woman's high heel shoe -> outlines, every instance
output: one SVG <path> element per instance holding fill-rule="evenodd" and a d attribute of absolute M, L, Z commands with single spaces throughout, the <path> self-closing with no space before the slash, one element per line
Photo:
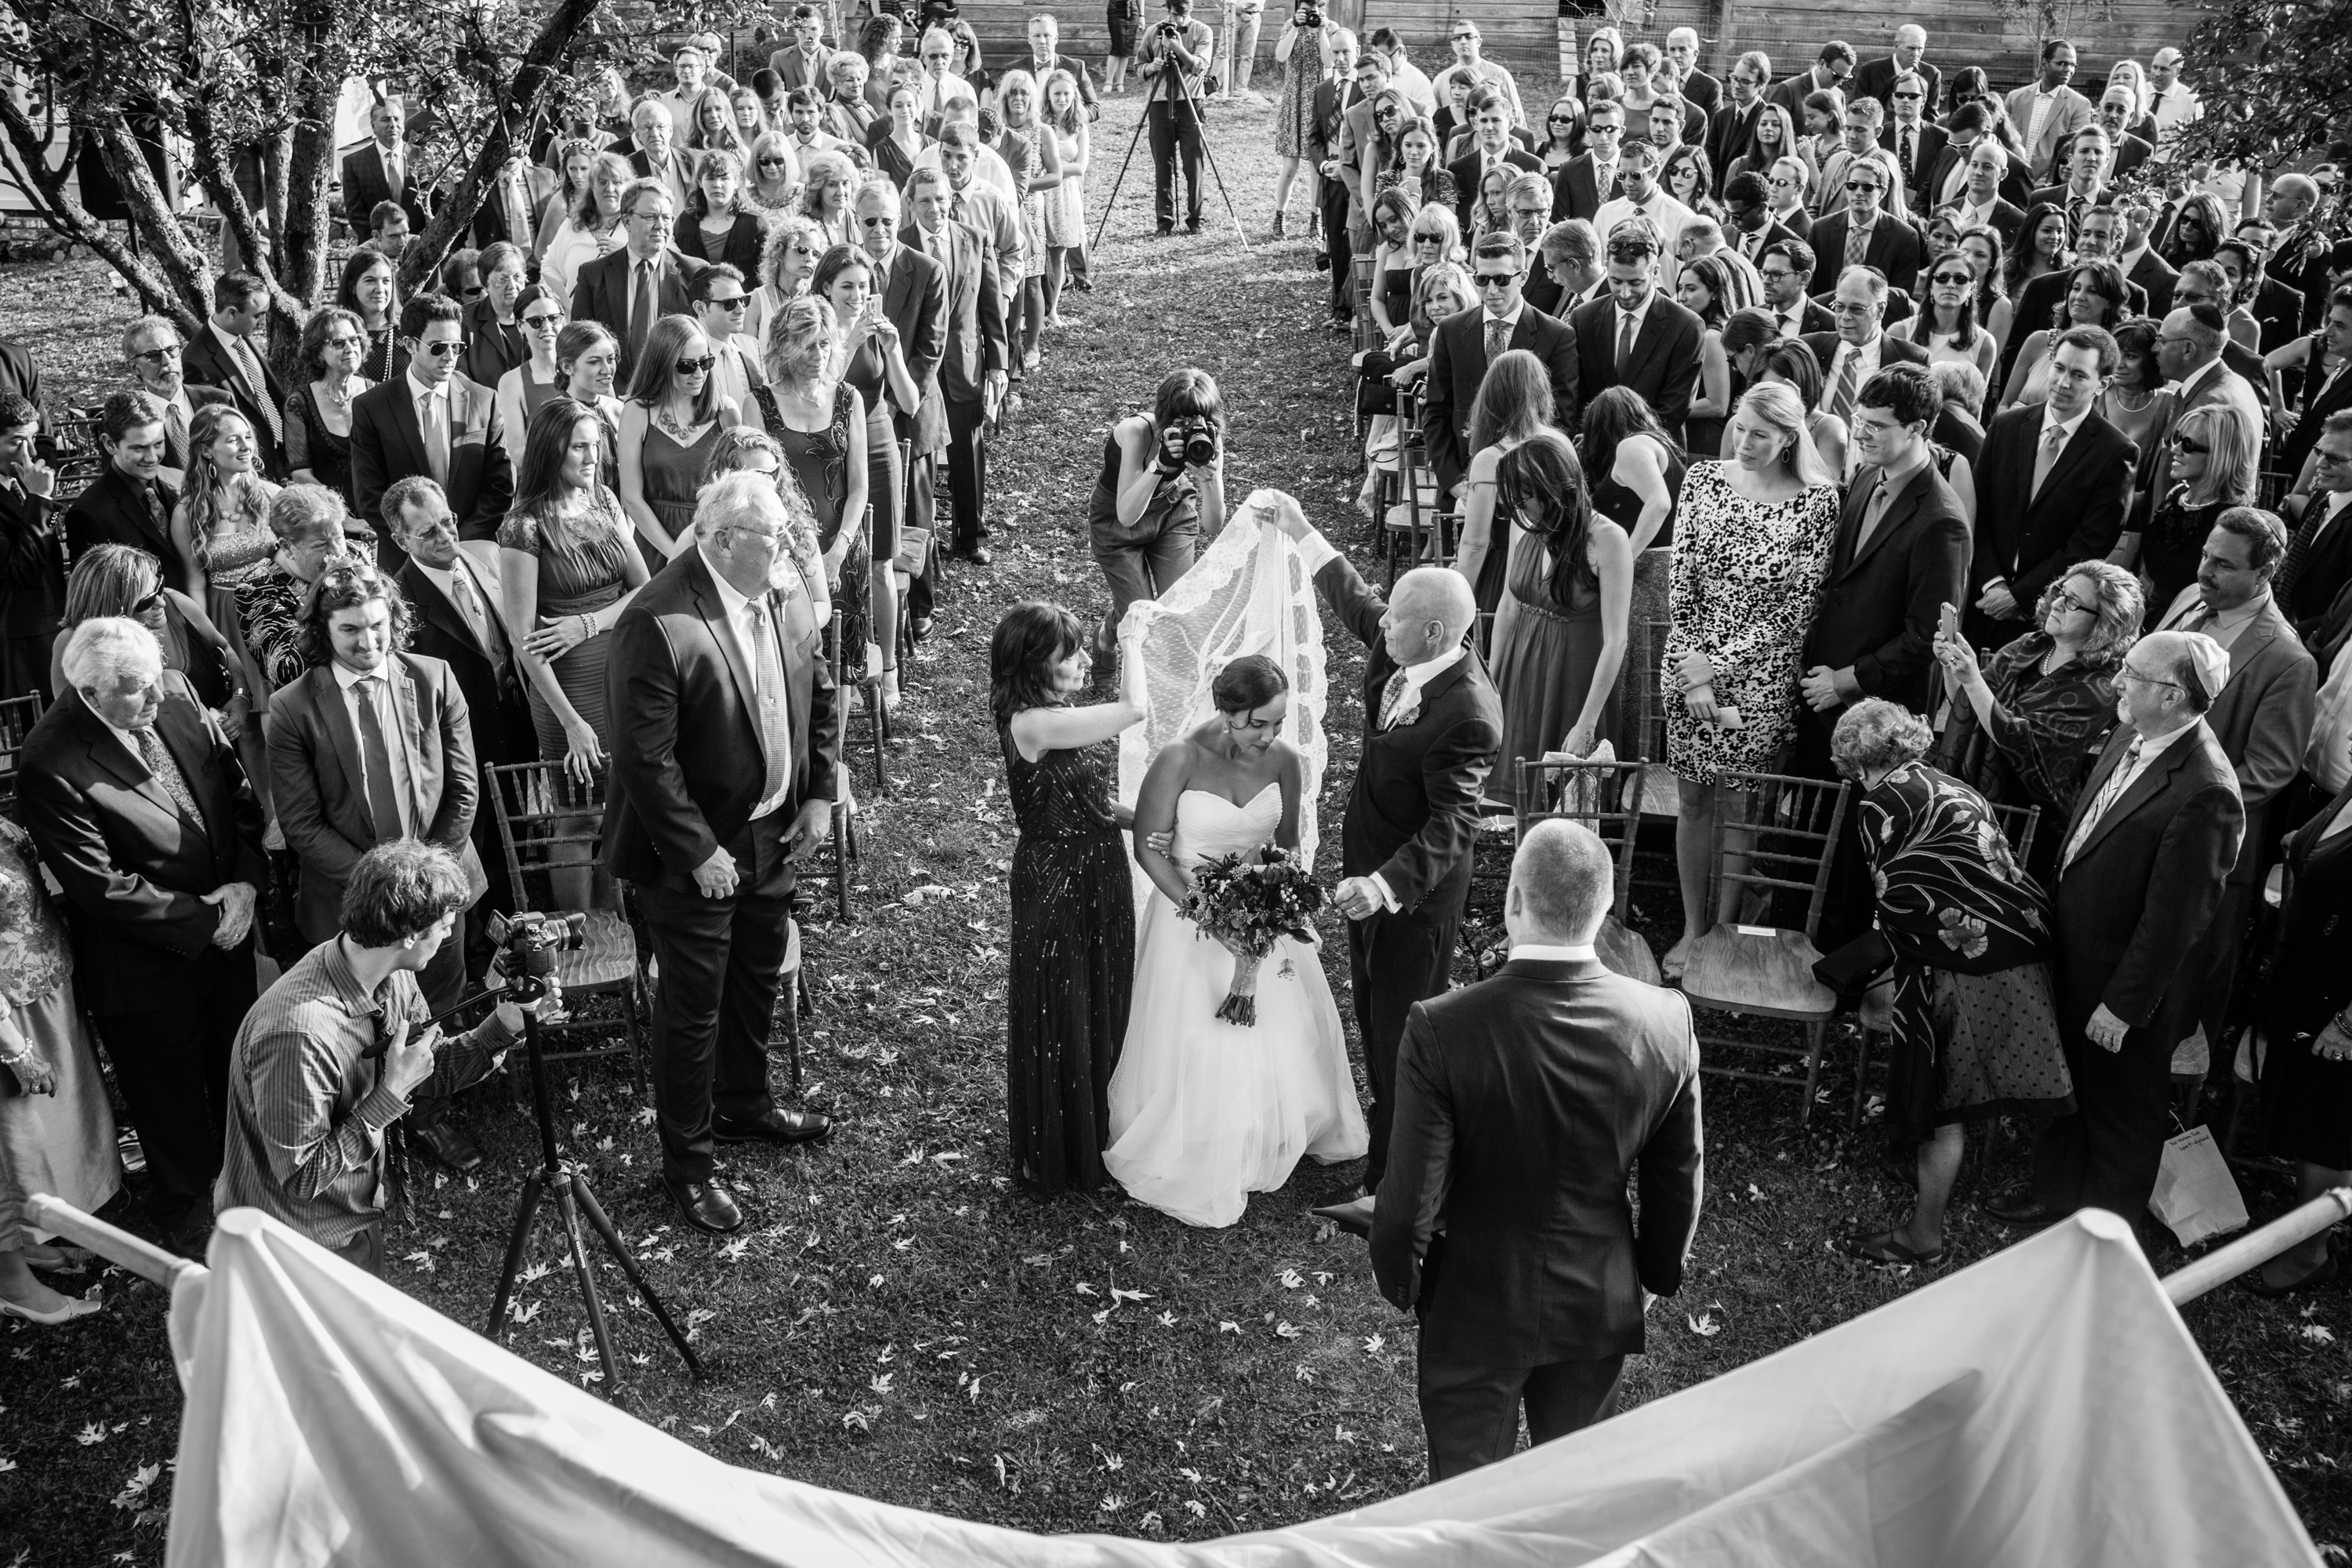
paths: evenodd
<path fill-rule="evenodd" d="M 1286 213 L 1277 210 L 1273 216 L 1271 227 L 1268 238 L 1277 240 L 1286 237 Z"/>

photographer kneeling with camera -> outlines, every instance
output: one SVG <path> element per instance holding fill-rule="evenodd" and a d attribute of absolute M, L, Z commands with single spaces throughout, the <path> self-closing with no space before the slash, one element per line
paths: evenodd
<path fill-rule="evenodd" d="M 1118 626 L 1130 603 L 1158 597 L 1191 568 L 1201 535 L 1213 539 L 1223 526 L 1226 512 L 1222 453 L 1224 417 L 1220 391 L 1206 372 L 1185 366 L 1169 373 L 1159 385 L 1152 414 L 1129 416 L 1115 424 L 1105 441 L 1102 469 L 1089 504 L 1088 520 L 1093 552 L 1108 583 L 1114 603 L 1097 640 L 1097 668 L 1108 672 Z"/>
<path fill-rule="evenodd" d="M 257 1000 L 236 1035 L 229 1068 L 229 1119 L 225 1162 L 214 1193 L 215 1213 L 240 1205 L 259 1208 L 361 1268 L 381 1275 L 386 1168 L 385 1134 L 422 1089 L 445 1097 L 488 1077 L 524 1031 L 523 1007 L 505 1001 L 477 1028 L 447 1041 L 433 1025 L 416 978 L 449 938 L 472 896 L 457 860 L 447 850 L 413 839 L 398 839 L 372 847 L 352 868 L 343 890 L 340 932 L 297 962 Z M 533 1009 L 551 1021 L 560 1011 L 560 989 L 551 983 Z"/>

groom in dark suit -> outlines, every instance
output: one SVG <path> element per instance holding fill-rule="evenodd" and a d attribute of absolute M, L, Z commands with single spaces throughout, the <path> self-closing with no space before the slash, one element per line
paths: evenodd
<path fill-rule="evenodd" d="M 1383 1295 L 1421 1317 L 1418 1377 L 1433 1482 L 1510 1457 L 1524 1403 L 1532 1444 L 1566 1435 L 1612 1414 L 1624 1356 L 1644 1349 L 1644 1297 L 1678 1291 L 1700 1208 L 1703 1167 L 1697 1048 L 1689 1005 L 1678 994 L 1610 973 L 1591 945 L 1611 903 L 1612 860 L 1601 840 L 1585 827 L 1557 819 L 1536 824 L 1517 848 L 1504 911 L 1513 955 L 1495 977 L 1412 1007 L 1400 1053 L 1391 1172 L 1380 1189 L 1371 1237 L 1371 1261 Z M 1628 1177 L 1638 1170 L 1639 1225 L 1628 1202 Z"/>
<path fill-rule="evenodd" d="M 1274 522 L 1301 544 L 1304 561 L 1331 614 L 1367 646 L 1364 701 L 1366 737 L 1343 826 L 1342 874 L 1334 901 L 1348 919 L 1354 1005 L 1374 1099 L 1365 1193 L 1378 1191 L 1385 1164 L 1395 1100 L 1396 1052 L 1408 1010 L 1418 1001 L 1444 993 L 1469 881 L 1481 788 L 1500 745 L 1501 713 L 1495 688 L 1465 641 L 1476 609 L 1466 580 L 1446 568 L 1420 568 L 1404 574 L 1384 604 L 1286 495 L 1279 501 Z M 1359 1230 L 1370 1224 L 1369 1199 L 1350 1197 L 1333 1218 Z"/>
<path fill-rule="evenodd" d="M 776 1107 L 769 1090 L 766 1046 L 790 936 L 789 903 L 798 862 L 829 834 L 840 739 L 835 691 L 806 597 L 772 591 L 787 518 L 774 487 L 759 475 L 729 474 L 704 489 L 694 521 L 695 542 L 637 594 L 614 627 L 607 679 L 608 711 L 615 716 L 604 841 L 605 868 L 633 884 L 661 967 L 653 1042 L 662 1184 L 691 1226 L 714 1234 L 740 1229 L 744 1218 L 730 1191 L 715 1173 L 714 1142 L 797 1143 L 825 1137 L 827 1117 Z"/>

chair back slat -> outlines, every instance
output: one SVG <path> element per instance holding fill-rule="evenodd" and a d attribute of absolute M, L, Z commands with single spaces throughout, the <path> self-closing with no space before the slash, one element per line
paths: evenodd
<path fill-rule="evenodd" d="M 486 791 L 495 814 L 510 882 L 522 907 L 542 910 L 557 909 L 551 873 L 569 870 L 593 870 L 600 865 L 605 785 L 602 773 L 584 783 L 571 774 L 561 761 L 485 766 Z"/>
<path fill-rule="evenodd" d="M 1992 805 L 1990 810 L 1995 821 L 2001 828 L 2010 844 L 2012 853 L 2021 864 L 2029 860 L 2037 834 L 2042 808 L 2037 805 L 2025 806 Z"/>
<path fill-rule="evenodd" d="M 0 810 L 13 804 L 16 794 L 17 758 L 28 735 L 43 710 L 42 699 L 37 692 L 0 701 Z"/>
<path fill-rule="evenodd" d="M 1522 759 L 1517 763 L 1517 832 L 1521 840 L 1537 823 L 1555 819 L 1573 821 L 1593 831 L 1608 848 L 1612 863 L 1613 906 L 1622 921 L 1628 911 L 1637 837 L 1641 821 L 1645 764 L 1640 762 L 1536 761 Z"/>
<path fill-rule="evenodd" d="M 1794 891 L 1807 896 L 1802 931 L 1809 942 L 1816 936 L 1836 846 L 1852 795 L 1850 784 L 1759 773 L 1726 772 L 1720 778 L 1724 805 L 1716 817 L 1709 893 L 1711 907 L 1720 907 L 1721 887 Z M 1727 853 L 1727 839 L 1735 832 L 1749 841 Z"/>

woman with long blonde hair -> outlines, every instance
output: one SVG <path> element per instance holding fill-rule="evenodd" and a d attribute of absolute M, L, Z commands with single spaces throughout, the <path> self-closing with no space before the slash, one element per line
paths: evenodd
<path fill-rule="evenodd" d="M 171 536 L 180 560 L 183 585 L 191 598 L 205 603 L 210 586 L 226 587 L 261 570 L 276 549 L 276 538 L 267 524 L 268 506 L 278 489 L 260 475 L 258 442 L 248 420 L 231 404 L 211 404 L 198 408 L 188 428 L 189 460 L 180 498 L 170 522 Z"/>
<path fill-rule="evenodd" d="M 811 508 L 826 588 L 836 613 L 832 627 L 850 668 L 863 673 L 871 613 L 871 560 L 863 521 L 869 493 L 866 408 L 856 389 L 842 380 L 838 324 L 830 302 L 811 293 L 788 300 L 772 318 L 761 342 L 771 402 L 761 411 Z"/>

